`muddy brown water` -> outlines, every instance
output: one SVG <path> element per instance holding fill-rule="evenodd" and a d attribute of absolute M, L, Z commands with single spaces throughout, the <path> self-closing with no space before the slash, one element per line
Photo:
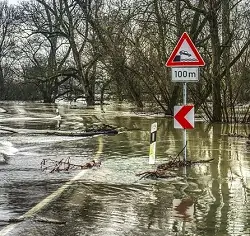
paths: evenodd
<path fill-rule="evenodd" d="M 159 164 L 168 161 L 182 149 L 183 142 L 182 130 L 173 129 L 173 119 L 159 116 L 132 112 L 132 107 L 126 104 L 112 104 L 104 107 L 104 112 L 98 107 L 87 109 L 81 104 L 71 104 L 48 105 L 36 103 L 16 103 L 0 103 L 0 125 L 17 129 L 42 130 L 58 129 L 63 130 L 80 130 L 88 123 L 101 121 L 108 124 L 126 128 L 117 135 L 104 135 L 85 138 L 47 135 L 19 134 L 1 133 L 0 142 L 9 142 L 18 150 L 10 159 L 8 164 L 0 164 L 0 235 L 46 235 L 131 236 L 145 235 L 150 236 L 173 236 L 186 235 L 199 236 L 250 235 L 250 147 L 246 143 L 246 138 L 240 137 L 230 137 L 226 134 L 230 132 L 246 135 L 250 132 L 250 128 L 246 125 L 233 126 L 220 124 L 210 124 L 200 121 L 195 121 L 195 129 L 187 131 L 188 147 L 188 159 L 195 160 L 215 158 L 210 164 L 199 164 L 185 170 L 181 169 L 177 172 L 178 176 L 167 179 L 139 179 L 135 174 L 148 170 L 152 170 Z M 72 163 L 85 163 L 95 158 L 102 162 L 101 167 L 88 170 L 73 170 L 66 172 L 55 173 L 41 172 L 40 167 L 41 159 L 48 158 L 56 160 L 69 158 Z M 153 122 L 158 122 L 156 165 L 149 165 L 148 160 L 150 127 Z M 18 223 L 8 223 L 9 219 L 21 217 L 31 210 L 45 198 L 56 192 L 65 184 L 67 185 L 58 196 L 39 206 L 34 213 L 30 213 L 28 218 Z M 53 119 L 57 106 L 61 115 L 62 120 Z M 75 181 L 67 182 L 80 173 L 83 174 Z"/>

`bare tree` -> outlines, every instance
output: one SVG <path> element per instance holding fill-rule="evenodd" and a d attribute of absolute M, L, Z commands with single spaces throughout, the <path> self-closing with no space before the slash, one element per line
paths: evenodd
<path fill-rule="evenodd" d="M 26 59 L 26 65 L 23 66 L 24 72 L 24 77 L 29 80 L 25 80 L 34 83 L 40 89 L 44 102 L 51 103 L 55 102 L 56 98 L 62 95 L 59 91 L 59 86 L 69 79 L 71 77 L 75 75 L 75 71 L 65 67 L 65 63 L 68 59 L 71 49 L 69 45 L 57 31 L 61 23 L 61 18 L 57 11 L 57 7 L 54 0 L 53 3 L 50 7 L 51 11 L 46 7 L 39 3 L 23 3 L 22 10 L 23 26 L 22 28 L 24 41 L 23 43 L 22 52 Z M 52 10 L 55 14 L 57 17 L 52 14 Z M 27 59 L 29 60 L 27 65 Z"/>
<path fill-rule="evenodd" d="M 75 91 L 80 89 L 88 105 L 94 105 L 96 93 L 104 94 L 104 89 L 108 93 L 112 93 L 120 100 L 127 99 L 134 102 L 140 109 L 149 103 L 168 114 L 173 114 L 173 106 L 182 101 L 180 84 L 171 82 L 169 71 L 165 67 L 166 60 L 172 51 L 181 34 L 185 31 L 189 32 L 192 39 L 206 61 L 206 65 L 202 71 L 200 81 L 188 86 L 191 95 L 189 101 L 194 101 L 197 110 L 201 108 L 209 120 L 215 122 L 219 121 L 231 122 L 236 119 L 235 105 L 247 97 L 244 91 L 248 63 L 247 58 L 249 54 L 249 6 L 247 2 L 239 0 L 199 0 L 195 1 L 187 0 L 165 1 L 161 0 L 133 1 L 73 0 L 38 0 L 31 2 L 25 2 L 24 19 L 22 36 L 26 35 L 26 43 L 22 49 L 23 56 L 20 60 L 25 71 L 25 76 L 30 77 L 32 81 L 36 83 L 43 95 L 45 101 L 54 102 L 56 98 L 65 92 L 67 93 L 74 88 Z M 247 120 L 246 115 L 242 120 Z"/>
<path fill-rule="evenodd" d="M 211 42 L 211 71 L 209 76 L 211 81 L 212 87 L 212 113 L 211 120 L 215 122 L 219 122 L 223 120 L 228 120 L 227 110 L 223 117 L 223 101 L 226 102 L 226 98 L 222 99 L 223 94 L 223 90 L 222 77 L 227 76 L 228 78 L 227 83 L 229 98 L 231 101 L 230 103 L 232 106 L 232 89 L 230 81 L 230 70 L 240 58 L 244 53 L 250 44 L 250 40 L 242 41 L 242 46 L 238 52 L 230 58 L 230 49 L 233 43 L 232 40 L 232 33 L 230 29 L 230 11 L 236 7 L 242 1 L 236 1 L 210 0 L 205 2 L 201 5 L 196 6 L 195 4 L 192 4 L 190 0 L 181 0 L 186 4 L 186 8 L 202 14 L 205 20 L 207 18 L 208 25 L 210 44 Z M 222 17 L 221 11 L 224 15 Z M 222 18 L 222 25 L 221 22 L 221 16 Z"/>
<path fill-rule="evenodd" d="M 15 28 L 15 24 L 18 20 L 18 16 L 17 12 L 15 8 L 11 6 L 8 6 L 7 1 L 0 1 L 0 99 L 5 99 L 6 90 L 5 86 L 7 75 L 7 74 L 9 67 L 8 63 L 11 58 L 11 53 L 13 56 L 15 45 L 15 40 L 14 36 Z"/>
<path fill-rule="evenodd" d="M 88 105 L 93 105 L 95 101 L 95 80 L 96 66 L 97 60 L 99 56 L 96 51 L 91 49 L 91 44 L 89 44 L 89 40 L 91 40 L 91 35 L 89 35 L 89 30 L 88 17 L 91 12 L 90 11 L 91 8 L 90 1 L 84 1 L 84 7 L 82 8 L 79 7 L 74 0 L 69 1 L 65 0 L 52 1 L 57 10 L 51 8 L 47 1 L 43 0 L 36 0 L 43 5 L 45 9 L 51 13 L 60 23 L 56 33 L 67 40 L 70 46 L 76 70 L 77 70 L 76 78 L 80 81 L 81 85 L 82 92 L 85 96 Z"/>

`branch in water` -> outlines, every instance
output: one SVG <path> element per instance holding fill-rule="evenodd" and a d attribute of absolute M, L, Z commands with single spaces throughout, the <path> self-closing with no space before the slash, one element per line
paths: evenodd
<path fill-rule="evenodd" d="M 68 171 L 71 169 L 88 169 L 94 167 L 100 167 L 101 163 L 94 160 L 93 160 L 82 165 L 80 164 L 76 164 L 70 163 L 70 158 L 66 158 L 68 159 L 62 159 L 59 161 L 58 161 L 51 159 L 43 159 L 41 163 L 41 169 L 42 171 L 49 170 L 50 173 L 64 171 Z"/>

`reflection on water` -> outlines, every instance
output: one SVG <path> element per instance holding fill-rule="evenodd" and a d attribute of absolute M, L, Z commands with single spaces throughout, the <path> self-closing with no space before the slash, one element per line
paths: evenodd
<path fill-rule="evenodd" d="M 193 219 L 194 211 L 194 202 L 192 198 L 185 198 L 183 199 L 173 199 L 173 215 L 177 217 L 178 218 L 183 218 L 185 222 L 186 221 L 189 221 Z"/>
<path fill-rule="evenodd" d="M 156 180 L 144 179 L 140 180 L 135 174 L 141 172 L 154 169 L 155 165 L 148 166 L 148 161 L 150 126 L 156 120 L 158 124 L 156 165 L 168 160 L 176 155 L 182 148 L 182 130 L 173 129 L 173 123 L 172 119 L 134 114 L 130 112 L 131 108 L 121 106 L 117 107 L 112 105 L 106 107 L 103 114 L 99 108 L 91 109 L 78 108 L 67 105 L 60 105 L 59 110 L 62 117 L 60 129 L 81 129 L 85 124 L 86 120 L 97 120 L 120 127 L 126 127 L 128 130 L 114 136 L 102 136 L 103 150 L 99 158 L 102 162 L 101 167 L 93 170 L 87 170 L 83 177 L 64 191 L 60 197 L 49 204 L 39 212 L 38 216 L 68 222 L 65 224 L 53 224 L 28 220 L 16 226 L 9 235 L 96 235 L 100 236 L 139 235 L 157 236 L 202 235 L 206 236 L 223 235 L 250 235 L 250 151 L 243 138 L 228 137 L 227 134 L 236 131 L 244 135 L 250 133 L 250 127 L 241 125 L 236 128 L 228 125 L 216 124 L 211 125 L 197 121 L 194 130 L 188 130 L 188 158 L 194 160 L 215 158 L 210 164 L 200 164 L 186 169 L 186 176 L 181 169 L 178 178 Z M 50 174 L 41 172 L 39 168 L 41 160 L 48 157 L 59 160 L 70 156 L 73 162 L 82 163 L 92 159 L 98 149 L 98 137 L 80 138 L 34 135 L 5 135 L 0 140 L 11 142 L 19 151 L 10 161 L 9 165 L 0 166 L 0 176 L 2 181 L 0 185 L 0 225 L 6 225 L 6 221 L 9 217 L 20 216 L 45 197 L 54 191 L 74 176 L 77 172 Z M 48 117 L 53 116 L 56 107 L 42 104 L 5 104 L 1 106 L 9 113 L 1 113 L 1 117 L 37 117 Z M 36 122 L 22 119 L 0 124 L 12 127 L 39 129 L 57 129 L 56 121 Z"/>

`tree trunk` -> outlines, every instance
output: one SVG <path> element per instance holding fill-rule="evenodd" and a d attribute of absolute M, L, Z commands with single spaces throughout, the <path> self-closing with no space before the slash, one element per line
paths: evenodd
<path fill-rule="evenodd" d="M 181 87 L 179 83 L 175 83 L 172 92 L 171 96 L 169 100 L 168 107 L 168 109 L 166 113 L 168 115 L 173 115 L 174 106 L 177 105 L 177 102 L 179 98 Z M 181 7 L 180 0 L 178 0 L 176 1 L 175 10 L 176 17 L 177 33 L 177 38 L 179 39 L 181 36 L 184 30 L 183 29 L 181 13 Z"/>
<path fill-rule="evenodd" d="M 229 0 L 223 0 L 222 3 L 222 47 L 223 45 L 222 51 L 223 49 L 222 58 L 223 59 L 222 63 L 225 69 L 225 78 L 224 76 L 226 87 L 226 96 L 225 101 L 229 100 L 229 105 L 228 104 L 224 104 L 224 108 L 226 116 L 226 121 L 228 122 L 232 122 L 232 118 L 234 117 L 235 119 L 234 110 L 233 97 L 230 70 L 230 53 L 231 43 L 230 22 L 230 7 Z M 228 114 L 228 106 L 229 108 L 230 106 L 230 114 Z M 228 95 L 228 99 L 226 99 L 227 97 Z"/>
<path fill-rule="evenodd" d="M 73 21 L 73 16 L 71 11 L 70 10 L 69 5 L 67 0 L 63 0 L 65 7 L 65 11 L 69 22 L 68 23 L 68 32 L 67 32 L 70 45 L 72 49 L 73 56 L 76 67 L 78 71 L 78 77 L 80 82 L 82 86 L 82 89 L 86 99 L 87 106 L 91 106 L 94 105 L 95 101 L 94 91 L 92 90 L 90 82 L 88 76 L 85 76 L 82 61 L 82 57 L 81 53 L 84 45 L 84 42 L 78 50 L 76 39 L 77 38 L 75 34 L 75 25 Z M 85 38 L 88 35 L 86 34 Z"/>
<path fill-rule="evenodd" d="M 57 82 L 58 78 L 56 78 L 56 77 L 52 79 L 52 78 L 57 72 L 56 54 L 57 48 L 57 36 L 50 38 L 50 51 L 48 59 L 48 65 L 47 72 L 48 70 L 47 78 L 51 81 L 48 81 L 49 86 L 50 88 L 48 89 L 52 91 L 51 92 L 52 100 L 56 101 L 55 100 L 58 94 L 58 89 Z"/>
<path fill-rule="evenodd" d="M 4 100 L 5 98 L 5 94 L 4 79 L 3 70 L 1 64 L 0 65 L 0 100 Z"/>
<path fill-rule="evenodd" d="M 211 39 L 212 55 L 212 71 L 211 75 L 212 85 L 212 99 L 213 99 L 212 103 L 213 111 L 213 122 L 221 122 L 222 120 L 222 109 L 221 88 L 220 67 L 221 48 L 220 45 L 219 35 L 217 14 L 217 1 L 213 0 L 209 0 L 209 13 L 208 11 L 209 16 L 208 16 L 210 35 Z"/>

